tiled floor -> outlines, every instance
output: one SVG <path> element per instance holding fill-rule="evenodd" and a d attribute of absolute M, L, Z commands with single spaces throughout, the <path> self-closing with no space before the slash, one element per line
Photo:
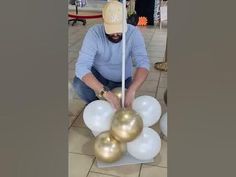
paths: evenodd
<path fill-rule="evenodd" d="M 96 166 L 96 159 L 94 155 L 93 148 L 94 137 L 88 128 L 84 124 L 82 117 L 83 113 L 83 109 L 85 105 L 79 98 L 75 97 L 74 99 L 69 101 L 69 167 L 69 177 L 167 177 L 167 141 L 162 139 L 162 146 L 161 151 L 155 159 L 155 162 L 148 164 L 129 165 L 125 166 L 100 169 Z M 161 104 L 163 113 L 167 111 L 163 98 L 164 91 L 167 87 L 167 73 L 158 71 L 153 66 L 153 64 L 158 61 L 163 61 L 165 52 L 167 31 L 164 27 L 161 31 L 157 26 L 150 27 L 139 27 L 144 37 L 146 46 L 150 60 L 151 65 L 151 69 L 148 77 L 144 84 L 137 93 L 137 96 L 144 95 L 149 95 L 158 99 Z M 89 27 L 96 23 L 100 23 L 101 19 L 88 19 L 85 27 L 79 23 L 73 27 L 69 25 L 68 28 L 69 33 L 68 50 L 69 54 L 68 61 L 68 72 L 69 82 L 71 82 L 74 76 L 75 64 L 83 38 Z M 158 132 L 160 132 L 158 123 L 151 127 Z"/>

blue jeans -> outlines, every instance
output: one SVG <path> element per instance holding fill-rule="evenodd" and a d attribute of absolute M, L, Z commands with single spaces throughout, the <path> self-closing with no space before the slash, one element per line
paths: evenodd
<path fill-rule="evenodd" d="M 89 87 L 81 80 L 75 76 L 73 82 L 73 86 L 78 96 L 88 104 L 89 103 L 93 101 L 98 100 L 98 99 L 95 92 Z M 114 88 L 123 86 L 121 82 L 114 82 L 109 80 L 105 78 L 94 68 L 92 68 L 91 71 L 98 81 L 102 83 L 103 85 L 107 87 L 111 90 Z M 130 77 L 125 80 L 125 88 L 129 88 L 132 82 L 132 78 Z"/>

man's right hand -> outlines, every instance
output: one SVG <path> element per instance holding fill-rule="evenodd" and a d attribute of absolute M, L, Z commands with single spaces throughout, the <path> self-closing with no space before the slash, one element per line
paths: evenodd
<path fill-rule="evenodd" d="M 110 91 L 109 91 L 105 93 L 104 93 L 103 97 L 110 103 L 111 103 L 113 107 L 117 110 L 121 108 L 120 101 L 120 100 L 115 94 Z"/>

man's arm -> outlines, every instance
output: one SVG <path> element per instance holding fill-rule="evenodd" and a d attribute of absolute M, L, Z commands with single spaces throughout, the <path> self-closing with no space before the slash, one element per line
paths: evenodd
<path fill-rule="evenodd" d="M 82 81 L 92 89 L 96 92 L 94 93 L 99 93 L 103 88 L 104 87 L 95 77 L 92 73 L 89 73 L 84 76 L 83 75 Z M 120 107 L 120 101 L 118 97 L 116 95 L 109 91 L 109 92 L 104 93 L 103 97 L 109 102 L 113 105 L 114 108 L 119 109 Z"/>
<path fill-rule="evenodd" d="M 131 83 L 130 89 L 135 90 L 133 91 L 137 91 L 146 79 L 148 75 L 149 71 L 145 68 L 137 68 L 134 75 L 132 85 Z"/>
<path fill-rule="evenodd" d="M 148 75 L 149 71 L 150 64 L 149 63 L 149 58 L 148 58 L 144 40 L 142 35 L 140 31 L 137 28 L 134 32 L 133 36 L 132 49 L 132 58 L 133 56 L 135 60 L 136 68 L 137 68 L 133 77 L 133 81 L 131 85 L 128 89 L 126 95 L 125 101 L 125 105 L 126 107 L 130 107 L 135 97 L 135 94 L 136 92 L 141 86 L 146 79 Z"/>
<path fill-rule="evenodd" d="M 143 68 L 137 68 L 134 75 L 132 84 L 131 85 L 128 89 L 126 93 L 125 104 L 126 107 L 130 107 L 134 99 L 136 92 L 141 86 L 146 79 L 148 75 L 149 71 L 147 69 Z"/>

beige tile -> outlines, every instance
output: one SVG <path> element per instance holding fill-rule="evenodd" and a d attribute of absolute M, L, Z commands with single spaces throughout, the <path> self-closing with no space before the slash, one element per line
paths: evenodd
<path fill-rule="evenodd" d="M 152 38 L 153 45 L 154 44 L 162 46 L 165 46 L 166 44 L 166 40 L 165 36 L 161 36 L 160 34 L 160 36 L 156 35 L 155 34 Z"/>
<path fill-rule="evenodd" d="M 101 174 L 101 173 L 90 172 L 88 176 L 89 177 L 114 177 L 114 175 L 110 176 L 112 175 Z"/>
<path fill-rule="evenodd" d="M 150 92 L 142 91 L 138 91 L 135 96 L 136 97 L 137 97 L 141 96 L 146 95 L 150 96 L 155 97 L 155 92 Z"/>
<path fill-rule="evenodd" d="M 68 52 L 68 56 L 69 62 L 68 60 L 69 63 L 76 59 L 77 59 L 77 58 L 79 54 L 79 52 L 74 52 L 70 51 Z"/>
<path fill-rule="evenodd" d="M 126 165 L 117 167 L 105 168 L 98 168 L 96 165 L 96 160 L 91 169 L 92 172 L 97 172 L 109 175 L 114 175 L 120 177 L 138 177 L 140 168 L 140 164 L 134 165 Z"/>
<path fill-rule="evenodd" d="M 163 62 L 164 61 L 164 57 L 163 57 L 149 56 L 149 62 L 154 65 L 156 62 Z M 158 70 L 157 69 L 157 71 L 158 71 Z M 160 72 L 160 71 L 159 70 L 159 72 Z"/>
<path fill-rule="evenodd" d="M 157 123 L 150 127 L 151 128 L 157 132 L 159 135 L 161 131 L 160 128 L 160 124 L 159 126 L 160 119 Z"/>
<path fill-rule="evenodd" d="M 76 118 L 78 116 L 72 115 L 67 116 L 69 117 L 69 123 L 68 127 L 70 127 Z"/>
<path fill-rule="evenodd" d="M 159 154 L 156 156 L 154 160 L 156 160 L 152 163 L 146 165 L 152 165 L 162 167 L 166 167 L 167 169 L 167 155 L 168 157 L 167 148 L 167 141 L 162 139 L 161 149 Z"/>
<path fill-rule="evenodd" d="M 83 111 L 82 111 L 75 121 L 72 126 L 74 127 L 87 128 L 87 127 L 84 122 L 83 117 Z"/>
<path fill-rule="evenodd" d="M 89 156 L 69 153 L 69 177 L 86 177 L 88 173 L 90 168 L 92 165 L 94 158 L 95 157 Z"/>
<path fill-rule="evenodd" d="M 74 98 L 73 99 L 68 101 L 68 107 L 69 115 L 76 115 L 76 116 L 82 111 L 85 106 L 85 102 L 80 99 Z"/>
<path fill-rule="evenodd" d="M 148 56 L 151 58 L 161 58 L 163 59 L 160 61 L 164 61 L 164 59 L 165 53 L 163 52 L 148 52 Z M 161 59 L 159 59 L 159 60 L 160 60 Z"/>
<path fill-rule="evenodd" d="M 75 75 L 75 70 L 68 70 L 68 80 L 71 81 L 72 81 Z"/>
<path fill-rule="evenodd" d="M 161 77 L 166 78 L 168 77 L 168 72 L 166 72 L 162 71 L 161 73 Z"/>
<path fill-rule="evenodd" d="M 153 46 L 151 42 L 149 44 L 148 51 L 147 49 L 148 54 L 152 53 L 156 54 L 154 53 L 159 53 L 164 54 L 165 52 L 165 47 L 161 46 Z"/>
<path fill-rule="evenodd" d="M 148 76 L 146 80 L 153 81 L 158 81 L 160 77 L 160 72 L 149 72 Z"/>
<path fill-rule="evenodd" d="M 166 40 L 167 34 L 166 32 L 156 31 L 155 32 L 153 36 L 154 39 L 158 39 L 162 41 L 163 42 L 167 41 Z"/>
<path fill-rule="evenodd" d="M 165 77 L 161 77 L 159 83 L 158 87 L 162 87 L 167 88 L 167 78 Z"/>
<path fill-rule="evenodd" d="M 74 59 L 69 63 L 68 64 L 68 71 L 73 70 L 75 70 L 75 67 L 77 60 L 76 58 Z"/>
<path fill-rule="evenodd" d="M 95 139 L 90 130 L 86 128 L 72 127 L 71 127 L 69 131 L 69 152 L 78 153 L 88 155 L 94 155 L 94 151 L 93 149 L 94 145 L 94 141 Z"/>
<path fill-rule="evenodd" d="M 68 56 L 68 63 L 70 63 L 76 59 L 76 57 L 72 56 Z"/>
<path fill-rule="evenodd" d="M 167 177 L 167 168 L 163 168 L 155 166 L 153 166 L 143 165 L 142 168 L 141 172 L 140 177 Z"/>
<path fill-rule="evenodd" d="M 166 89 L 167 88 L 162 87 L 158 87 L 156 98 L 159 100 L 163 100 L 164 98 L 164 93 Z"/>
<path fill-rule="evenodd" d="M 155 58 L 158 60 L 154 62 L 151 62 L 150 67 L 150 72 L 161 72 L 159 70 L 155 69 L 154 65 L 155 66 L 154 64 L 157 62 L 161 62 L 164 61 L 164 58 Z"/>
<path fill-rule="evenodd" d="M 151 92 L 155 92 L 157 88 L 158 82 L 156 81 L 150 81 L 146 80 L 143 84 L 139 90 L 142 91 Z"/>
<path fill-rule="evenodd" d="M 167 113 L 167 106 L 164 101 L 163 99 L 158 99 L 158 100 L 161 105 L 162 113 L 163 115 L 166 111 Z"/>
<path fill-rule="evenodd" d="M 73 52 L 79 52 L 82 44 L 83 39 L 82 41 L 82 39 L 78 41 L 76 43 L 70 47 L 70 51 Z"/>
<path fill-rule="evenodd" d="M 161 42 L 159 39 L 155 39 L 155 38 L 154 36 L 150 42 L 150 46 L 149 47 L 150 49 L 154 49 L 158 50 L 165 51 L 166 45 L 166 43 L 165 42 Z"/>

